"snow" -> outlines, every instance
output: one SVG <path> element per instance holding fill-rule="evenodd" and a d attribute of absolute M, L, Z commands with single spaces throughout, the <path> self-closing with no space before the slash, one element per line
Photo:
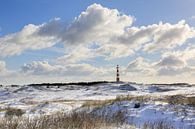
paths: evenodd
<path fill-rule="evenodd" d="M 142 104 L 140 108 L 134 108 L 135 102 L 125 101 L 121 101 L 123 102 L 117 102 L 111 105 L 106 106 L 100 109 L 95 111 L 97 114 L 101 114 L 108 115 L 111 117 L 113 117 L 115 113 L 116 113 L 119 111 L 124 112 L 127 119 L 127 123 L 132 124 L 132 123 L 137 127 L 141 127 L 147 122 L 154 123 L 158 123 L 159 121 L 163 121 L 167 123 L 171 123 L 175 128 L 182 129 L 194 129 L 195 125 L 195 117 L 193 113 L 195 109 L 191 107 L 183 106 L 179 105 L 177 106 L 169 105 L 161 106 L 163 105 L 147 104 Z M 184 112 L 180 112 L 179 109 L 185 109 L 186 113 L 185 115 Z M 176 110 L 177 108 L 178 110 L 178 111 Z"/>
<path fill-rule="evenodd" d="M 96 100 L 102 100 L 113 99 L 117 96 L 124 96 L 128 95 L 135 96 L 149 96 L 154 99 L 157 98 L 163 98 L 167 96 L 174 95 L 195 96 L 195 86 L 191 85 L 148 85 L 131 83 L 125 82 L 127 83 L 107 83 L 90 86 L 84 86 L 74 85 L 62 86 L 58 88 L 57 86 L 47 88 L 46 86 L 37 87 L 39 86 L 17 86 L 19 87 L 4 86 L 0 87 L 0 105 L 1 109 L 9 107 L 19 108 L 25 110 L 25 116 L 29 116 L 32 117 L 43 114 L 49 114 L 54 113 L 59 111 L 68 112 L 73 110 L 78 109 L 87 101 Z M 126 112 L 127 121 L 128 125 L 133 123 L 136 127 L 140 127 L 146 122 L 152 122 L 164 120 L 171 123 L 177 128 L 194 129 L 195 127 L 195 108 L 190 106 L 184 105 L 171 105 L 165 102 L 159 101 L 152 101 L 145 103 L 141 103 L 139 108 L 134 108 L 136 101 L 127 101 L 117 102 L 99 109 L 100 112 L 106 110 L 108 114 L 112 115 L 112 113 L 119 111 Z M 0 111 L 0 117 L 3 117 L 5 111 Z"/>

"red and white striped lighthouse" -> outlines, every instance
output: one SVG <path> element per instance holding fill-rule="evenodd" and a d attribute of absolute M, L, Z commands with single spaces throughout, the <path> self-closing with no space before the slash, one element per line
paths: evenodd
<path fill-rule="evenodd" d="M 119 82 L 120 81 L 119 74 L 119 65 L 117 65 L 116 70 L 117 70 L 116 73 L 116 82 Z"/>

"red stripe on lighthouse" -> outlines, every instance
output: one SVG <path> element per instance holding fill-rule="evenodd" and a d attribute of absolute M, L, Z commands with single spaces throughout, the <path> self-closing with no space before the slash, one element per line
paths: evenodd
<path fill-rule="evenodd" d="M 117 65 L 116 70 L 117 70 L 116 75 L 116 82 L 119 82 L 120 81 L 119 74 L 119 65 Z"/>

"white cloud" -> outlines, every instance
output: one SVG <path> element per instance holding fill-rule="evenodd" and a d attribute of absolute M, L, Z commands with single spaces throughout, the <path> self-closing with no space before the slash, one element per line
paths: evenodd
<path fill-rule="evenodd" d="M 178 57 L 186 61 L 190 60 L 194 60 L 195 56 L 195 46 L 191 45 L 189 46 L 185 49 L 183 50 L 173 51 L 165 53 L 165 54 L 169 55 L 168 54 L 177 56 Z"/>
<path fill-rule="evenodd" d="M 136 74 L 136 75 L 138 74 L 142 76 L 153 76 L 155 74 L 154 65 L 150 62 L 141 57 L 139 57 L 129 63 L 127 66 L 126 71 L 127 74 Z"/>
<path fill-rule="evenodd" d="M 159 63 L 159 65 L 164 66 L 169 66 L 182 67 L 187 66 L 189 61 L 193 61 L 194 60 L 195 62 L 195 46 L 191 45 L 186 48 L 187 49 L 181 50 L 169 51 L 165 52 L 162 56 L 162 58 Z"/>
<path fill-rule="evenodd" d="M 191 15 L 191 19 L 195 19 L 195 18 L 194 14 L 192 17 Z"/>
<path fill-rule="evenodd" d="M 94 4 L 90 6 L 89 6 L 86 11 L 83 12 L 77 17 L 75 19 L 69 27 L 60 34 L 61 38 L 65 45 L 77 45 L 76 49 L 80 49 L 79 45 L 83 45 L 81 48 L 83 49 L 84 44 L 89 44 L 93 42 L 98 42 L 100 46 L 100 48 L 91 50 L 87 49 L 86 48 L 86 52 L 81 52 L 79 56 L 81 60 L 82 58 L 87 59 L 95 56 L 107 56 L 109 60 L 110 59 L 115 58 L 126 56 L 132 54 L 132 51 L 122 44 L 113 44 L 110 40 L 115 36 L 123 34 L 126 27 L 128 27 L 132 25 L 134 19 L 132 16 L 128 16 L 120 13 L 118 10 L 105 8 L 98 4 Z M 74 51 L 70 53 L 72 54 L 65 55 L 63 59 L 66 60 L 68 57 L 68 61 L 72 56 L 72 60 L 74 60 L 76 55 L 77 55 L 78 51 L 72 50 Z"/>
<path fill-rule="evenodd" d="M 58 64 L 70 64 L 85 60 L 90 59 L 96 57 L 94 50 L 89 48 L 85 46 L 80 46 L 78 47 L 77 47 L 71 50 L 69 50 L 68 54 L 66 54 L 63 56 L 57 58 L 56 61 Z"/>
<path fill-rule="evenodd" d="M 19 32 L 7 35 L 0 38 L 0 52 L 1 50 L 0 56 L 3 57 L 15 55 L 19 55 L 22 52 L 29 49 L 33 50 L 47 48 L 53 46 L 58 40 L 56 36 L 56 31 L 53 26 L 57 26 L 54 23 L 58 21 L 51 21 L 51 22 L 36 26 L 36 25 L 31 24 L 27 25 Z"/>
<path fill-rule="evenodd" d="M 61 65 L 58 64 L 54 64 L 52 65 L 45 61 L 35 61 L 33 62 L 28 64 L 24 64 L 21 68 L 21 73 L 24 74 L 32 75 L 55 76 L 72 76 L 76 77 L 78 76 L 95 75 L 102 75 L 107 74 L 108 70 L 104 70 L 103 68 L 98 68 L 88 64 L 71 64 L 65 65 L 61 64 Z"/>
<path fill-rule="evenodd" d="M 133 22 L 133 17 L 122 14 L 120 14 L 118 10 L 114 9 L 110 9 L 100 6 L 102 5 L 96 4 L 92 4 L 94 5 L 91 5 L 83 12 L 77 17 L 75 19 L 65 31 L 61 36 L 63 41 L 66 43 L 71 44 L 75 44 L 90 43 L 95 41 L 97 42 L 104 43 L 108 41 L 109 39 L 115 35 L 119 35 L 123 33 L 125 28 L 126 27 L 130 26 Z"/>
<path fill-rule="evenodd" d="M 163 67 L 159 69 L 158 68 L 157 75 L 162 76 L 169 76 L 173 78 L 175 77 L 173 76 L 185 76 L 183 77 L 191 75 L 192 76 L 195 72 L 195 68 L 194 67 L 190 67 L 186 66 L 187 67 L 179 67 L 181 68 L 173 67 Z"/>
<path fill-rule="evenodd" d="M 189 61 L 194 60 L 195 54 L 194 56 L 195 52 L 194 46 L 193 48 L 192 45 L 189 49 L 189 47 L 183 50 L 174 51 L 170 51 L 165 53 L 162 55 L 162 59 L 158 62 L 156 64 L 157 68 L 158 66 L 157 75 L 164 76 L 187 76 L 187 74 L 193 76 L 195 72 L 195 66 L 193 66 L 189 65 Z"/>
<path fill-rule="evenodd" d="M 161 23 L 138 27 L 132 26 L 134 21 L 134 17 L 120 13 L 118 10 L 104 7 L 98 4 L 92 4 L 69 24 L 63 23 L 58 17 L 46 23 L 39 25 L 28 24 L 22 30 L 16 33 L 10 34 L 0 37 L 0 57 L 4 57 L 18 55 L 27 50 L 35 50 L 47 48 L 54 46 L 57 43 L 63 43 L 65 47 L 59 50 L 66 54 L 53 60 L 53 64 L 43 61 L 37 61 L 23 65 L 19 74 L 38 76 L 84 76 L 89 74 L 97 78 L 98 75 L 105 75 L 109 76 L 114 70 L 110 68 L 95 67 L 88 64 L 81 64 L 82 61 L 93 60 L 100 56 L 104 58 L 104 61 L 109 61 L 113 59 L 131 56 L 136 53 L 136 55 L 141 55 L 146 52 L 150 53 L 156 51 L 160 59 L 157 61 L 152 62 L 151 56 L 147 58 L 139 57 L 129 63 L 126 69 L 122 67 L 122 72 L 126 70 L 126 75 L 149 76 L 170 76 L 182 74 L 194 74 L 194 66 L 189 66 L 189 61 L 194 60 L 195 56 L 195 48 L 191 45 L 184 50 L 175 50 L 174 48 L 178 48 L 186 43 L 186 41 L 192 38 L 195 38 L 195 29 L 187 24 L 184 20 L 182 20 L 175 24 L 165 23 Z M 0 62 L 0 72 L 4 71 L 7 75 L 10 71 L 6 69 L 6 65 L 5 62 Z M 97 44 L 97 46 L 93 48 L 93 43 Z M 57 50 L 54 47 L 53 50 Z"/>
<path fill-rule="evenodd" d="M 4 61 L 0 61 L 0 72 L 5 71 L 6 68 L 5 67 L 6 65 Z"/>
<path fill-rule="evenodd" d="M 131 27 L 127 28 L 124 34 L 114 38 L 113 42 L 121 43 L 127 45 L 130 49 L 137 50 L 143 47 L 145 51 L 150 52 L 161 50 L 169 48 L 173 48 L 180 45 L 184 44 L 187 39 L 195 37 L 195 30 L 187 24 L 186 24 L 184 20 L 182 20 L 176 24 L 164 23 L 164 25 L 161 21 L 159 24 L 155 24 L 146 26 L 139 27 L 141 28 L 135 27 Z"/>
<path fill-rule="evenodd" d="M 22 67 L 21 71 L 24 73 L 39 75 L 45 74 L 45 75 L 57 73 L 61 71 L 62 67 L 56 66 L 54 67 L 49 64 L 47 63 L 49 62 L 43 61 L 35 61 L 29 64 L 24 64 Z"/>
<path fill-rule="evenodd" d="M 173 78 L 176 76 L 183 76 L 188 77 L 186 76 L 193 77 L 195 73 L 195 66 L 190 66 L 186 60 L 180 56 L 180 57 L 173 54 L 169 54 L 169 56 L 166 52 L 166 54 L 162 56 L 162 57 L 159 61 L 153 62 L 150 61 L 141 57 L 139 57 L 129 63 L 126 68 L 126 75 L 129 76 L 129 75 L 134 76 L 132 75 L 141 77 L 139 78 L 143 78 L 146 76 L 156 78 L 160 78 L 160 76 L 168 76 Z"/>
<path fill-rule="evenodd" d="M 132 16 L 128 16 L 120 13 L 118 10 L 105 8 L 98 4 L 91 5 L 83 12 L 77 17 L 75 19 L 71 24 L 67 26 L 63 23 L 60 23 L 59 19 L 55 19 L 41 25 L 36 25 L 30 24 L 26 26 L 19 32 L 12 34 L 7 35 L 0 38 L 0 48 L 1 52 L 0 56 L 4 57 L 7 56 L 18 55 L 22 53 L 23 51 L 31 49 L 32 50 L 41 49 L 53 46 L 56 42 L 64 42 L 65 49 L 69 49 L 72 45 L 73 48 L 81 46 L 85 44 L 89 44 L 95 41 L 101 44 L 107 44 L 103 47 L 111 46 L 113 42 L 109 42 L 112 37 L 122 34 L 124 32 L 125 28 L 132 25 L 134 19 Z M 111 56 L 117 56 L 118 50 L 116 46 L 114 46 L 117 50 L 109 55 Z M 123 45 L 119 45 L 119 47 Z M 71 55 L 64 55 L 67 56 Z M 124 45 L 123 48 L 124 50 Z M 101 54 L 103 53 L 98 53 Z"/>
<path fill-rule="evenodd" d="M 152 36 L 154 36 L 153 41 L 145 46 L 145 50 L 147 51 L 151 51 L 168 48 L 172 48 L 178 46 L 179 46 L 185 43 L 187 39 L 194 38 L 195 36 L 195 32 L 194 28 L 190 27 L 188 24 L 187 25 L 183 19 L 182 21 L 181 21 L 174 25 L 172 25 L 168 23 L 164 24 L 160 24 L 158 30 L 157 28 L 157 32 Z"/>
<path fill-rule="evenodd" d="M 14 75 L 14 72 L 7 69 L 6 66 L 6 62 L 5 61 L 1 61 L 0 59 L 0 77 L 3 78 L 1 77 L 6 77 Z"/>
<path fill-rule="evenodd" d="M 164 67 L 185 67 L 186 66 L 186 62 L 179 57 L 173 55 L 169 55 L 164 57 L 158 62 L 157 66 Z"/>
<path fill-rule="evenodd" d="M 51 47 L 58 42 L 63 42 L 65 49 L 71 48 L 73 51 L 64 56 L 66 58 L 75 57 L 75 48 L 89 44 L 93 42 L 97 42 L 100 46 L 100 48 L 90 52 L 93 54 L 88 54 L 89 58 L 93 55 L 102 56 L 103 55 L 107 59 L 112 59 L 116 58 L 125 57 L 131 55 L 136 51 L 142 48 L 146 51 L 150 52 L 155 51 L 161 49 L 161 50 L 174 47 L 180 45 L 184 44 L 186 40 L 195 36 L 194 28 L 190 27 L 184 20 L 181 21 L 176 24 L 164 23 L 155 24 L 146 26 L 136 27 L 131 26 L 134 20 L 132 16 L 121 14 L 118 10 L 114 9 L 109 9 L 98 4 L 92 4 L 84 11 L 77 17 L 74 20 L 71 24 L 67 25 L 59 21 L 61 19 L 57 18 L 41 25 L 34 25 L 30 24 L 24 27 L 20 32 L 12 34 L 7 35 L 0 38 L 0 48 L 2 57 L 16 55 L 20 54 L 24 51 L 29 49 L 33 50 L 46 48 Z M 86 56 L 83 58 L 87 58 Z"/>
<path fill-rule="evenodd" d="M 123 44 L 116 44 L 118 45 L 114 44 L 105 44 L 107 45 L 102 45 L 102 46 L 95 50 L 93 51 L 97 54 L 95 55 L 99 55 L 105 57 L 106 60 L 111 60 L 117 58 L 128 57 L 126 56 L 133 55 L 134 53 L 134 51 L 133 50 L 128 48 L 128 47 Z"/>

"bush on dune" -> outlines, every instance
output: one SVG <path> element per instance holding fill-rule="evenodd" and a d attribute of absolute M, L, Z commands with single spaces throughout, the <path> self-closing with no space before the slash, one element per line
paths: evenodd
<path fill-rule="evenodd" d="M 15 116 L 19 117 L 23 115 L 25 113 L 22 109 L 12 108 L 9 107 L 5 109 L 5 117 L 11 117 Z"/>
<path fill-rule="evenodd" d="M 82 111 L 78 112 L 74 111 L 76 112 L 68 113 L 70 114 L 58 113 L 50 115 L 46 115 L 35 118 L 15 117 L 14 117 L 10 119 L 5 117 L 0 120 L 0 129 L 97 129 L 104 128 L 115 127 L 119 125 L 119 123 L 122 123 L 122 120 L 118 119 L 117 118 L 117 123 L 116 121 L 113 117 L 113 119 L 105 119 L 107 118 L 101 115 L 98 115 L 86 112 L 87 111 Z"/>

